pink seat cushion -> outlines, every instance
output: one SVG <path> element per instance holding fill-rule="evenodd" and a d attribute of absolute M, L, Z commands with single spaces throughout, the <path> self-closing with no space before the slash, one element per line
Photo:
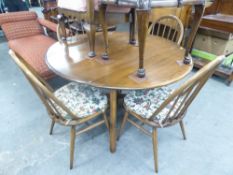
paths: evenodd
<path fill-rule="evenodd" d="M 56 42 L 56 41 L 46 36 L 42 35 L 37 35 L 29 37 L 12 40 L 8 42 L 10 49 L 11 49 L 22 57 L 28 64 L 32 66 L 39 75 L 45 79 L 48 79 L 54 76 L 53 72 L 51 72 L 45 62 L 45 59 L 46 53 L 49 47 Z"/>

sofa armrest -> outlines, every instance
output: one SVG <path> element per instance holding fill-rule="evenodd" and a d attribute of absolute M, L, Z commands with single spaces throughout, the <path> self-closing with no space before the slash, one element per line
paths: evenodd
<path fill-rule="evenodd" d="M 38 17 L 38 21 L 40 24 L 41 25 L 56 33 L 57 31 L 57 24 L 54 23 L 45 19 L 39 18 Z"/>

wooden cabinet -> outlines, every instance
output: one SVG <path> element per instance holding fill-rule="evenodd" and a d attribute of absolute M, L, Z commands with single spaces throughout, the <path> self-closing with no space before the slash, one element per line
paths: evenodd
<path fill-rule="evenodd" d="M 219 55 L 232 53 L 233 49 L 233 40 L 232 36 L 233 32 L 233 1 L 231 0 L 216 0 L 205 10 L 205 14 L 202 19 L 201 26 L 201 30 L 204 28 L 207 32 L 205 36 L 201 34 L 203 33 L 199 30 L 199 34 L 196 39 L 194 46 L 194 48 L 198 48 L 211 53 Z M 225 78 L 227 79 L 227 84 L 230 85 L 233 79 L 233 73 L 232 69 L 228 69 L 220 68 L 216 70 L 215 74 Z M 195 67 L 202 67 L 206 62 L 206 61 L 199 59 L 194 59 Z"/>

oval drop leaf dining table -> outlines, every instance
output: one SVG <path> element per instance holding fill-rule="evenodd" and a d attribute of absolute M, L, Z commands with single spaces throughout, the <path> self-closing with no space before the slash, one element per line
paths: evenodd
<path fill-rule="evenodd" d="M 73 81 L 88 84 L 97 87 L 110 89 L 110 152 L 116 152 L 116 127 L 117 105 L 117 90 L 125 90 L 146 89 L 159 87 L 173 83 L 185 77 L 192 69 L 193 65 L 191 64 L 188 65 L 182 64 L 185 52 L 183 48 L 168 40 L 155 36 L 148 36 L 145 49 L 145 57 L 144 62 L 146 73 L 146 77 L 141 79 L 136 77 L 136 73 L 138 66 L 139 59 L 138 58 L 139 51 L 138 50 L 138 46 L 128 44 L 128 34 L 121 32 L 116 32 L 112 33 L 109 33 L 109 60 L 105 61 L 100 58 L 104 50 L 103 45 L 103 39 L 101 34 L 96 36 L 96 52 L 97 56 L 94 58 L 87 57 L 89 47 L 87 38 L 84 36 L 79 39 L 79 44 L 69 47 L 68 52 L 64 45 L 57 42 L 49 48 L 46 57 L 46 62 L 50 69 L 63 78 Z"/>

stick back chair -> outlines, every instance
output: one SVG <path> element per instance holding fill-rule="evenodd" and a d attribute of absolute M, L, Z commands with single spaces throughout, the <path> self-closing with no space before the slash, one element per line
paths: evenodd
<path fill-rule="evenodd" d="M 52 134 L 55 122 L 65 126 L 71 127 L 70 134 L 70 169 L 74 168 L 73 167 L 74 153 L 75 141 L 75 136 L 81 134 L 99 126 L 105 123 L 108 129 L 109 127 L 108 119 L 105 112 L 107 107 L 107 97 L 104 95 L 96 88 L 76 83 L 70 83 L 62 87 L 55 91 L 44 80 L 22 59 L 11 50 L 10 49 L 9 53 L 15 62 L 19 67 L 22 71 L 33 87 L 36 92 L 39 96 L 45 106 L 52 121 L 50 130 L 50 134 Z M 98 117 L 103 115 L 103 119 L 99 120 L 92 124 L 86 123 L 93 119 Z M 77 131 L 76 130 L 76 125 L 85 125 Z"/>
<path fill-rule="evenodd" d="M 167 87 L 158 88 L 150 90 L 132 91 L 129 92 L 124 99 L 124 107 L 126 111 L 121 125 L 120 130 L 119 136 L 123 132 L 126 122 L 128 122 L 135 126 L 146 134 L 152 137 L 153 142 L 154 160 L 155 171 L 158 172 L 158 153 L 157 128 L 161 128 L 171 126 L 179 123 L 180 125 L 184 140 L 186 138 L 184 126 L 182 121 L 188 108 L 208 79 L 214 72 L 217 67 L 223 60 L 226 56 L 219 56 L 213 61 L 209 63 L 205 66 L 192 77 L 189 79 L 177 89 L 173 91 Z M 148 125 L 152 127 L 153 129 L 152 133 L 147 130 L 141 125 L 129 118 L 129 114 L 143 123 Z"/>
<path fill-rule="evenodd" d="M 177 43 L 179 45 L 181 44 L 183 37 L 184 33 L 184 29 L 183 25 L 181 21 L 177 16 L 173 15 L 166 15 L 168 16 L 163 16 L 158 19 L 153 23 L 151 24 L 149 28 L 148 33 L 152 35 L 156 35 L 167 39 Z"/>

